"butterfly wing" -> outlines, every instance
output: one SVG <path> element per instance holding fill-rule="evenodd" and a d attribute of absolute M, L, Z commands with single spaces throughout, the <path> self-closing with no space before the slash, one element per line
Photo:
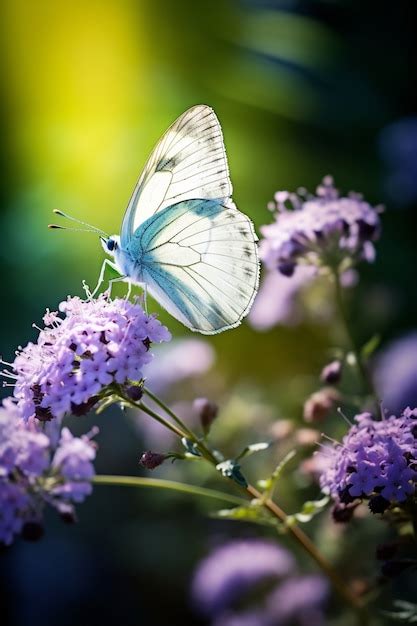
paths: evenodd
<path fill-rule="evenodd" d="M 217 198 L 227 198 L 231 196 L 232 190 L 220 124 L 213 110 L 205 105 L 198 105 L 191 108 L 178 118 L 167 131 L 156 146 L 145 166 L 127 207 L 121 229 L 121 244 L 125 249 L 137 228 L 153 215 L 169 206 L 179 202 L 196 198 L 212 199 Z"/>
<path fill-rule="evenodd" d="M 182 201 L 159 211 L 139 227 L 129 243 L 128 251 L 135 258 L 141 258 L 144 279 L 151 295 L 173 316 L 192 330 L 207 334 L 214 334 L 238 325 L 249 310 L 258 288 L 259 266 L 254 228 L 249 218 L 239 211 L 231 201 L 215 199 L 194 199 Z"/>

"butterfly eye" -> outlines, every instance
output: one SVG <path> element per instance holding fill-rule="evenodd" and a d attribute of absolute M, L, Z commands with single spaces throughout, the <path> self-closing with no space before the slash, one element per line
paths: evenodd
<path fill-rule="evenodd" d="M 114 251 L 114 250 L 116 246 L 116 242 L 111 238 L 107 240 L 107 247 L 110 252 Z"/>

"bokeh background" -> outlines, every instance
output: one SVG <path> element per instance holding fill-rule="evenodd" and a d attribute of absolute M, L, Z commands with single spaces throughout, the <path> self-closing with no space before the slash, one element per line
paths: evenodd
<path fill-rule="evenodd" d="M 6 0 L 0 8 L 1 134 L 1 171 L 0 260 L 2 265 L 1 352 L 9 360 L 16 346 L 35 337 L 31 324 L 70 293 L 82 295 L 81 279 L 94 286 L 104 256 L 95 235 L 46 230 L 56 206 L 109 232 L 118 232 L 124 208 L 140 171 L 153 145 L 170 123 L 188 107 L 201 102 L 213 106 L 223 127 L 237 205 L 259 226 L 271 220 L 265 206 L 277 189 L 315 188 L 325 174 L 332 173 L 341 189 L 362 191 L 371 203 L 386 205 L 376 263 L 364 269 L 351 306 L 359 341 L 379 331 L 386 342 L 415 329 L 417 308 L 415 247 L 417 243 L 417 69 L 415 59 L 415 2 L 402 0 L 392 3 L 304 0 L 213 0 L 209 2 L 141 0 L 71 2 Z M 68 529 L 51 514 L 46 535 L 40 544 L 19 543 L 0 555 L 2 623 L 22 626 L 119 623 L 126 625 L 204 624 L 190 604 L 188 589 L 193 569 L 214 542 L 242 534 L 256 534 L 259 530 L 207 518 L 211 505 L 170 494 L 97 487 L 94 494 L 79 510 L 80 523 Z M 300 419 L 303 400 L 317 383 L 317 374 L 335 337 L 332 326 L 317 314 L 294 326 L 278 326 L 267 333 L 258 333 L 248 325 L 208 340 L 216 356 L 209 372 L 165 391 L 167 400 L 185 402 L 206 393 L 223 408 L 214 436 L 231 447 L 265 436 L 278 418 Z M 138 454 L 148 445 L 169 445 L 161 434 L 116 411 L 100 417 L 98 470 L 107 473 L 139 474 Z M 295 511 L 304 497 L 317 495 L 318 490 L 296 475 L 283 488 L 284 505 Z M 210 483 L 211 478 L 192 469 L 164 466 L 158 475 Z M 351 570 L 372 571 L 372 546 L 368 546 Z M 160 312 L 176 338 L 190 334 L 163 312 Z M 73 424 L 82 433 L 96 420 L 86 418 Z M 265 473 L 274 466 L 275 450 L 264 457 Z M 383 531 L 370 521 L 369 536 Z M 329 528 L 325 548 L 333 555 Z M 301 566 L 308 570 L 312 566 L 299 554 Z M 317 297 L 314 306 L 319 313 L 324 301 Z M 344 567 L 343 555 L 334 553 Z"/>

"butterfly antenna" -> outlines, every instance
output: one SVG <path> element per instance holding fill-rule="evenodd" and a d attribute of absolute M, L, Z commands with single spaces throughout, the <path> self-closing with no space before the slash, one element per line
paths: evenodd
<path fill-rule="evenodd" d="M 48 228 L 54 229 L 69 230 L 80 232 L 94 232 L 107 238 L 110 236 L 100 229 L 93 226 L 88 223 L 73 217 L 66 213 L 58 209 L 54 209 L 53 213 L 61 217 L 62 217 L 86 227 L 87 228 L 70 228 L 62 226 L 55 224 L 49 224 Z"/>

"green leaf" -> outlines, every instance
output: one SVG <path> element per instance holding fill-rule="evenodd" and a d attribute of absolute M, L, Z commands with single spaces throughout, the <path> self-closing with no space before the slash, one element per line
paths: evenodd
<path fill-rule="evenodd" d="M 240 454 L 236 457 L 236 461 L 240 460 L 253 454 L 267 449 L 271 446 L 271 442 L 261 442 L 252 444 L 246 446 Z"/>
<path fill-rule="evenodd" d="M 382 611 L 382 614 L 387 617 L 389 617 L 399 622 L 408 623 L 417 623 L 417 605 L 406 601 L 398 600 L 394 602 L 394 607 L 399 609 L 399 611 Z"/>
<path fill-rule="evenodd" d="M 184 438 L 180 439 L 184 447 L 189 454 L 196 457 L 200 457 L 202 456 L 196 444 L 192 441 L 191 440 L 184 437 Z"/>
<path fill-rule="evenodd" d="M 264 500 L 271 497 L 276 484 L 281 476 L 282 472 L 288 463 L 293 459 L 296 454 L 296 450 L 292 450 L 287 454 L 277 466 L 274 471 L 268 479 L 259 480 L 257 484 L 259 488 L 263 490 L 263 498 Z"/>
<path fill-rule="evenodd" d="M 377 335 L 372 336 L 364 345 L 361 349 L 361 354 L 364 359 L 368 359 L 373 354 L 380 344 L 381 340 L 381 336 L 379 334 L 375 334 Z"/>
<path fill-rule="evenodd" d="M 212 514 L 212 517 L 237 521 L 249 522 L 264 525 L 276 527 L 279 523 L 262 508 L 262 507 L 250 505 L 251 506 L 242 506 L 231 509 L 224 509 Z"/>
<path fill-rule="evenodd" d="M 228 478 L 234 481 L 241 486 L 246 487 L 249 485 L 240 470 L 240 465 L 234 460 L 229 459 L 222 462 L 217 465 L 216 468 L 223 476 Z"/>
<path fill-rule="evenodd" d="M 308 522 L 325 508 L 330 500 L 330 499 L 327 495 L 321 499 L 314 501 L 306 501 L 303 505 L 301 511 L 290 516 L 289 515 L 287 521 L 291 526 L 297 522 L 306 523 Z"/>

